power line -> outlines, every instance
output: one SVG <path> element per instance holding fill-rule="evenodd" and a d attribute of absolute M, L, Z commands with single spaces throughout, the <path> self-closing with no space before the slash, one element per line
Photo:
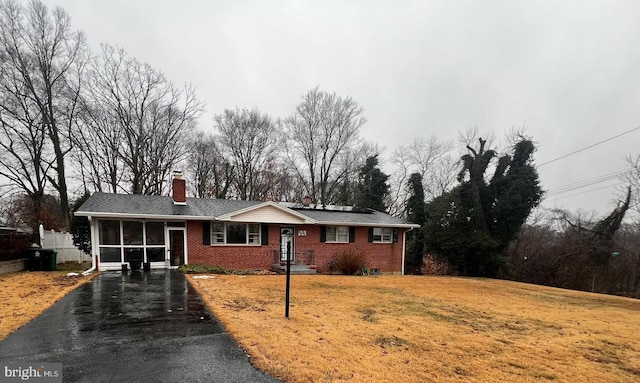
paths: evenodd
<path fill-rule="evenodd" d="M 556 200 L 563 199 L 580 195 L 589 193 L 600 190 L 619 186 L 623 184 L 625 184 L 625 182 L 618 182 L 618 183 L 610 185 L 608 185 L 576 193 L 564 196 L 551 196 L 553 197 L 548 199 L 551 199 Z M 546 198 L 550 196 L 545 196 L 545 200 Z"/>
<path fill-rule="evenodd" d="M 538 165 L 536 166 L 539 168 L 545 165 L 559 160 L 573 155 L 586 150 L 594 147 L 603 143 L 607 142 L 638 130 L 640 130 L 640 126 L 635 128 L 617 135 L 598 142 L 596 143 L 583 148 L 562 156 L 556 158 Z"/>
<path fill-rule="evenodd" d="M 626 174 L 630 172 L 633 169 L 628 169 L 626 170 L 620 171 L 595 177 L 583 180 L 577 181 L 573 183 L 549 189 L 547 192 L 547 196 L 562 194 L 575 190 L 590 186 L 612 180 L 617 179 Z"/>

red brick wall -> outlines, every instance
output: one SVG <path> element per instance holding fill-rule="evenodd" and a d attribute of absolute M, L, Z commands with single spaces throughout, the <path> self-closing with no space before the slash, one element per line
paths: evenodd
<path fill-rule="evenodd" d="M 253 270 L 254 269 L 270 269 L 274 261 L 273 251 L 279 250 L 279 226 L 275 225 L 269 225 L 269 245 L 262 246 L 258 245 L 203 245 L 203 235 L 202 222 L 194 221 L 188 221 L 187 228 L 188 264 L 204 264 L 224 267 L 229 268 Z"/>
<path fill-rule="evenodd" d="M 404 230 L 399 228 L 398 243 L 368 243 L 368 227 L 355 227 L 355 243 L 326 243 L 320 242 L 320 226 L 295 226 L 295 250 L 297 254 L 304 254 L 310 250 L 314 252 L 316 264 L 319 272 L 327 272 L 334 256 L 342 252 L 352 249 L 363 252 L 365 256 L 367 264 L 370 269 L 378 269 L 382 272 L 402 272 L 402 242 Z M 274 252 L 279 252 L 280 242 L 280 227 L 285 225 L 269 224 L 269 245 L 261 246 L 203 245 L 202 223 L 197 221 L 189 221 L 187 225 L 188 255 L 188 264 L 205 264 L 240 269 L 269 269 L 274 262 Z M 306 230 L 306 236 L 298 236 L 299 230 Z"/>

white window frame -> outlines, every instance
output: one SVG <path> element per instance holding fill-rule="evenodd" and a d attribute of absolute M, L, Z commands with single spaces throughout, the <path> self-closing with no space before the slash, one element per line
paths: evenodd
<path fill-rule="evenodd" d="M 261 246 L 261 224 L 257 223 L 229 222 L 212 222 L 210 231 L 211 237 L 210 245 L 227 246 Z M 227 224 L 240 225 L 245 225 L 245 231 L 246 235 L 244 243 L 227 243 Z M 222 227 L 222 231 L 216 231 L 216 229 Z"/>
<path fill-rule="evenodd" d="M 247 231 L 246 229 L 247 237 L 247 244 L 250 245 L 261 245 L 261 225 L 256 223 L 249 223 L 251 224 L 247 224 Z M 256 229 L 253 232 L 252 229 Z"/>
<path fill-rule="evenodd" d="M 326 226 L 326 235 L 325 239 L 327 243 L 349 243 L 349 226 Z"/>
<path fill-rule="evenodd" d="M 387 227 L 374 227 L 373 230 L 373 243 L 392 243 L 393 241 L 393 228 Z"/>
<path fill-rule="evenodd" d="M 220 222 L 213 222 L 211 225 L 211 244 L 214 245 L 224 245 L 226 242 L 226 226 L 224 223 Z M 221 227 L 223 231 L 216 230 L 217 227 Z"/>
<path fill-rule="evenodd" d="M 166 255 L 167 241 L 168 241 L 165 230 L 166 223 L 162 221 L 152 221 L 128 219 L 100 219 L 97 223 L 97 229 L 100 233 L 102 222 L 109 221 L 118 222 L 118 226 L 119 244 L 111 245 L 102 244 L 102 241 L 98 233 L 98 253 L 101 254 L 101 249 L 104 248 L 119 249 L 120 255 L 120 261 L 103 261 L 100 256 L 99 267 L 109 267 L 113 265 L 119 265 L 126 262 L 125 259 L 125 253 L 127 249 L 142 249 L 144 262 L 148 262 L 148 258 L 147 249 L 163 249 L 163 251 Z M 140 223 L 142 226 L 142 238 L 140 238 L 141 243 L 135 243 L 125 244 L 124 227 L 125 222 L 131 222 Z M 147 224 L 152 223 L 159 222 L 163 224 L 162 230 L 165 243 L 161 244 L 147 244 Z M 155 261 L 151 263 L 158 263 L 162 261 Z"/>

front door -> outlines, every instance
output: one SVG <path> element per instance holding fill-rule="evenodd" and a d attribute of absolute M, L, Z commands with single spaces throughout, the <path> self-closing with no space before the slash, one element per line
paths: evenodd
<path fill-rule="evenodd" d="M 290 253 L 290 259 L 292 263 L 295 261 L 294 232 L 294 227 L 281 227 L 280 243 L 281 247 L 280 252 L 280 262 L 287 262 L 287 253 Z"/>
<path fill-rule="evenodd" d="M 178 228 L 174 229 L 172 228 L 168 230 L 169 234 L 169 249 L 168 253 L 170 266 L 179 266 L 185 264 L 186 260 L 186 232 L 184 228 Z"/>

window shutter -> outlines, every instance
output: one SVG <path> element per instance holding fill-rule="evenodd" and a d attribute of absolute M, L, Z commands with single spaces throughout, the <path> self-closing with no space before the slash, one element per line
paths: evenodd
<path fill-rule="evenodd" d="M 373 227 L 369 227 L 368 230 L 368 242 L 373 242 Z"/>
<path fill-rule="evenodd" d="M 393 228 L 393 241 L 394 243 L 398 242 L 398 228 Z"/>
<path fill-rule="evenodd" d="M 202 223 L 203 231 L 203 245 L 210 245 L 211 243 L 211 223 L 208 221 L 206 221 Z"/>
<path fill-rule="evenodd" d="M 350 243 L 354 243 L 355 241 L 355 234 L 356 228 L 354 227 L 349 227 L 349 241 Z"/>
<path fill-rule="evenodd" d="M 269 225 L 267 224 L 262 224 L 261 227 L 261 245 L 267 245 L 269 244 L 268 233 Z"/>
<path fill-rule="evenodd" d="M 320 229 L 320 242 L 326 242 L 326 226 L 321 226 Z"/>

